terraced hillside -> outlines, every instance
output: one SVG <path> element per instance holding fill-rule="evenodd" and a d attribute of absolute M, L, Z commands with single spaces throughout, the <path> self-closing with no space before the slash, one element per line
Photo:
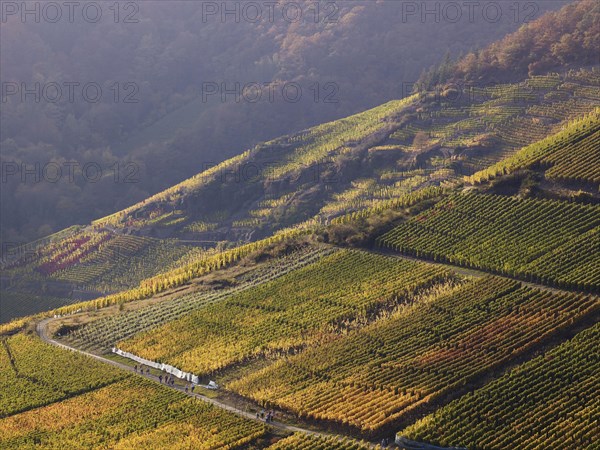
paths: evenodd
<path fill-rule="evenodd" d="M 161 228 L 175 234 L 196 232 L 209 237 L 219 230 L 225 233 L 255 230 L 259 233 L 271 233 L 275 229 L 311 218 L 329 220 L 349 212 L 379 205 L 425 186 L 452 186 L 464 175 L 469 175 L 511 155 L 521 148 L 544 138 L 569 121 L 594 111 L 598 103 L 597 89 L 600 85 L 600 75 L 596 69 L 581 69 L 559 74 L 532 77 L 520 83 L 489 86 L 470 84 L 452 84 L 433 92 L 426 92 L 386 104 L 366 112 L 262 144 L 245 153 L 125 210 L 95 222 L 95 226 Z"/>
<path fill-rule="evenodd" d="M 134 300 L 144 299 L 161 292 L 181 285 L 193 279 L 230 265 L 251 254 L 303 233 L 302 228 L 283 230 L 267 238 L 226 249 L 221 247 L 204 251 L 193 249 L 182 255 L 180 250 L 175 250 L 161 243 L 155 243 L 154 247 L 165 252 L 148 252 L 144 258 L 117 258 L 117 264 L 108 263 L 109 269 L 117 281 L 128 276 L 131 287 L 105 296 L 86 285 L 79 287 L 79 293 L 88 291 L 88 297 L 96 300 L 84 301 L 79 295 L 74 298 L 75 287 L 64 280 L 42 278 L 36 267 L 37 261 L 29 259 L 24 266 L 16 262 L 16 268 L 6 271 L 9 275 L 4 281 L 3 297 L 9 304 L 1 306 L 9 310 L 6 314 L 10 316 L 12 308 L 10 303 L 11 299 L 33 297 L 30 290 L 48 292 L 48 286 L 55 288 L 63 295 L 52 308 L 56 314 L 66 314 L 85 309 L 104 307 Z M 88 273 L 89 266 L 74 264 L 69 266 L 70 271 Z M 84 238 L 80 240 L 76 237 L 71 249 L 79 250 L 80 242 L 87 243 L 91 238 Z M 39 305 L 30 304 L 25 307 L 36 312 Z M 107 232 L 105 241 L 112 239 L 111 232 Z M 169 254 L 175 255 L 175 261 L 169 261 Z M 48 304 L 48 298 L 44 295 L 41 300 Z M 136 273 L 136 264 L 143 267 Z M 143 278 L 144 274 L 149 272 L 151 276 Z M 130 281 L 142 278 L 139 283 Z M 59 252 L 57 257 L 62 258 L 63 253 Z M 99 247 L 99 253 L 105 252 Z M 23 287 L 27 292 L 20 292 Z M 146 260 L 150 260 L 148 264 L 144 264 Z M 172 245 L 178 245 L 172 240 Z"/>
<path fill-rule="evenodd" d="M 538 166 L 544 170 L 545 177 L 551 180 L 566 182 L 587 183 L 595 186 L 600 189 L 600 170 L 598 146 L 600 145 L 600 110 L 596 109 L 595 111 L 571 123 L 563 130 L 557 134 L 550 136 L 523 148 L 510 157 L 505 159 L 486 169 L 476 173 L 466 179 L 472 183 L 481 183 L 500 176 L 512 173 L 518 170 Z"/>
<path fill-rule="evenodd" d="M 600 18 L 597 10 L 591 10 L 584 21 L 564 19 L 564 40 L 549 42 L 556 30 L 544 34 L 540 44 L 531 33 L 540 23 L 524 27 L 510 48 L 498 50 L 504 61 L 492 61 L 484 51 L 470 59 L 479 78 L 466 76 L 356 115 L 267 142 L 125 210 L 31 244 L 2 260 L 0 321 L 27 312 L 45 311 L 0 326 L 0 448 L 183 448 L 363 450 L 394 437 L 403 449 L 595 449 L 600 441 L 598 400 L 600 289 L 600 195 L 598 183 L 600 71 L 569 56 L 578 41 L 594 42 L 589 32 Z M 514 83 L 477 85 L 473 80 L 494 78 L 484 69 L 518 57 L 523 52 L 516 73 L 531 72 L 530 77 Z M 545 53 L 535 64 L 530 61 L 540 48 L 565 58 L 559 70 L 539 74 L 549 63 Z M 18 310 L 9 302 L 24 302 Z"/>
<path fill-rule="evenodd" d="M 125 210 L 32 247 L 20 247 L 5 259 L 1 281 L 4 301 L 0 311 L 0 320 L 6 321 L 16 316 L 138 287 L 143 281 L 159 274 L 196 264 L 229 247 L 256 240 L 286 228 L 312 229 L 327 223 L 349 223 L 390 209 L 400 210 L 439 196 L 468 182 L 480 182 L 490 179 L 489 170 L 505 173 L 524 158 L 520 155 L 541 154 L 541 158 L 526 161 L 517 167 L 528 167 L 535 163 L 547 168 L 546 177 L 556 183 L 574 184 L 595 199 L 593 163 L 596 133 L 577 144 L 578 161 L 570 159 L 571 146 L 560 146 L 560 137 L 552 140 L 553 150 L 533 151 L 527 146 L 584 114 L 592 115 L 575 123 L 561 134 L 576 139 L 578 135 L 572 128 L 581 126 L 584 134 L 597 128 L 595 88 L 600 82 L 597 70 L 582 70 L 533 77 L 521 83 L 483 87 L 468 85 L 450 85 L 436 92 L 416 94 L 401 101 L 394 101 L 360 114 L 265 143 Z M 581 172 L 581 165 L 588 167 L 584 176 L 574 177 L 573 171 Z M 550 116 L 543 111 L 546 106 L 562 114 Z M 28 296 L 27 307 L 12 306 Z M 531 148 L 545 148 L 547 140 L 543 140 Z M 496 168 L 473 173 L 494 163 Z"/>
<path fill-rule="evenodd" d="M 232 279 L 226 280 L 232 286 L 219 289 L 213 289 L 189 293 L 178 296 L 176 301 L 165 301 L 156 303 L 143 308 L 126 311 L 120 314 L 94 320 L 84 326 L 78 325 L 69 335 L 70 340 L 78 346 L 86 349 L 95 348 L 108 351 L 119 342 L 136 334 L 159 326 L 167 322 L 181 318 L 208 305 L 226 300 L 231 296 L 253 287 L 279 278 L 293 271 L 315 262 L 329 254 L 333 253 L 335 249 L 328 247 L 311 245 L 296 249 L 283 256 L 270 259 L 263 265 L 251 268 Z"/>

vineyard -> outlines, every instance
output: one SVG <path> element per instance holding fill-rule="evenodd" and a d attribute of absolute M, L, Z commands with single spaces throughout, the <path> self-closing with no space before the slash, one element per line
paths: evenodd
<path fill-rule="evenodd" d="M 588 182 L 596 184 L 600 184 L 600 177 L 598 159 L 598 145 L 600 137 L 600 109 L 568 124 L 566 128 L 558 133 L 550 136 L 523 148 L 511 156 L 467 178 L 470 183 L 481 183 L 497 177 L 511 173 L 519 169 L 529 167 L 538 164 L 545 168 L 549 168 L 546 172 L 547 177 L 554 180 Z"/>
<path fill-rule="evenodd" d="M 99 292 L 113 292 L 134 287 L 142 280 L 191 262 L 204 258 L 215 252 L 192 246 L 184 245 L 173 239 L 157 239 L 132 235 L 123 235 L 105 231 L 84 231 L 59 240 L 54 240 L 49 244 L 39 248 L 32 257 L 13 263 L 12 272 L 19 275 L 27 275 L 31 278 L 41 280 L 45 277 L 70 283 L 81 289 Z"/>
<path fill-rule="evenodd" d="M 19 79 L 38 85 L 51 74 L 86 75 L 90 61 L 69 62 L 82 52 L 59 28 L 44 25 L 37 40 L 24 39 L 29 27 L 12 17 L 7 44 L 22 44 L 33 52 L 7 52 L 18 60 L 8 77 L 23 95 L 8 100 L 6 147 L 14 161 L 2 160 L 2 229 L 0 245 L 0 449 L 343 450 L 600 450 L 600 65 L 600 9 L 593 0 L 533 2 L 404 2 L 402 26 L 387 13 L 383 2 L 321 2 L 273 2 L 285 16 L 304 15 L 298 23 L 244 20 L 238 31 L 256 39 L 215 39 L 215 33 L 242 13 L 262 12 L 248 4 L 148 4 L 137 21 L 137 4 L 107 6 L 116 26 L 71 27 L 85 45 L 124 22 L 141 22 L 128 40 L 112 32 L 95 55 L 112 60 L 101 73 L 107 96 L 99 103 L 23 105 L 32 92 Z M 110 106 L 114 68 L 138 81 L 147 99 Z M 270 87 L 299 87 L 302 82 L 314 94 L 275 102 Z M 245 94 L 268 94 L 268 98 L 231 98 L 235 78 L 273 81 L 245 84 Z M 430 42 L 411 43 L 426 21 L 443 13 L 445 20 L 425 31 Z M 491 26 L 462 27 L 481 13 Z M 51 64 L 37 61 L 46 49 L 60 56 Z M 196 83 L 197 79 L 222 74 L 221 83 Z M 498 34 L 520 28 L 495 43 L 481 48 Z M 443 61 L 427 69 L 443 52 L 439 44 L 449 46 Z M 348 77 L 328 80 L 347 66 Z"/>
<path fill-rule="evenodd" d="M 546 172 L 546 178 L 562 181 L 590 182 L 597 186 L 600 186 L 600 144 L 600 119 L 598 119 L 595 127 L 595 131 L 580 141 L 572 145 L 565 146 L 541 160 L 541 164 L 551 166 Z"/>
<path fill-rule="evenodd" d="M 247 185 L 256 185 L 257 181 L 268 183 L 291 176 L 295 173 L 306 173 L 314 182 L 319 176 L 319 164 L 329 161 L 345 149 L 347 145 L 353 145 L 389 127 L 385 119 L 399 113 L 413 102 L 414 96 L 403 100 L 394 101 L 352 116 L 317 126 L 293 135 L 284 137 L 260 144 L 238 156 L 208 169 L 191 178 L 124 210 L 93 222 L 97 229 L 108 226 L 123 228 L 127 227 L 144 228 L 158 225 L 176 230 L 181 227 L 184 231 L 201 233 L 226 225 L 236 228 L 255 227 L 260 223 L 258 218 L 248 217 L 229 220 L 229 215 L 238 212 L 233 209 L 228 209 L 226 214 L 217 221 L 205 220 L 190 216 L 183 210 L 176 215 L 171 212 L 190 193 L 206 193 L 218 189 L 230 179 L 234 179 L 243 186 L 243 190 L 248 189 L 251 195 L 255 195 L 254 190 Z M 273 148 L 281 149 L 274 162 L 272 152 Z M 253 198 L 258 204 L 268 198 L 263 191 L 263 198 Z M 245 171 L 252 166 L 252 177 Z"/>
<path fill-rule="evenodd" d="M 341 439 L 336 437 L 326 438 L 308 435 L 306 434 L 297 433 L 289 437 L 279 441 L 275 444 L 267 448 L 267 450 L 367 450 L 371 448 L 370 446 L 364 443 L 345 438 Z M 378 446 L 375 448 L 379 449 L 382 448 Z"/>
<path fill-rule="evenodd" d="M 68 298 L 49 295 L 36 295 L 29 292 L 22 292 L 13 290 L 6 290 L 1 292 L 0 313 L 0 319 L 3 321 L 8 321 L 15 318 L 26 316 L 39 310 L 50 310 L 54 308 L 69 304 L 73 301 Z"/>
<path fill-rule="evenodd" d="M 176 301 L 159 302 L 145 307 L 96 320 L 82 328 L 76 330 L 69 336 L 70 340 L 78 346 L 86 349 L 97 348 L 108 351 L 118 342 L 132 336 L 137 333 L 153 328 L 170 321 L 178 319 L 209 304 L 216 303 L 249 288 L 275 279 L 311 263 L 333 252 L 333 248 L 308 246 L 292 252 L 282 257 L 274 258 L 263 265 L 243 274 L 238 277 L 236 285 L 230 288 L 200 292 L 178 296 Z"/>
<path fill-rule="evenodd" d="M 107 448 L 118 449 L 147 448 L 187 448 L 202 449 L 235 448 L 252 442 L 266 433 L 265 425 L 244 419 L 197 400 L 188 398 L 183 394 L 147 380 L 129 375 L 123 380 L 102 388 L 27 412 L 0 419 L 0 448 L 31 448 L 41 446 L 45 448 L 71 449 Z"/>
<path fill-rule="evenodd" d="M 486 169 L 466 178 L 470 182 L 483 182 L 495 176 L 523 167 L 522 155 L 546 155 L 559 148 L 567 137 L 576 141 L 584 133 L 597 126 L 597 114 L 594 103 L 585 98 L 578 102 L 581 109 L 554 119 L 540 118 L 533 107 L 546 107 L 545 95 L 564 93 L 561 105 L 567 104 L 585 88 L 593 88 L 595 80 L 592 72 L 581 71 L 563 75 L 535 76 L 521 83 L 500 85 L 483 88 L 465 86 L 455 100 L 447 100 L 440 94 L 424 107 L 416 119 L 392 132 L 384 142 L 367 148 L 371 161 L 386 167 L 394 163 L 399 167 L 414 169 L 401 171 L 384 170 L 367 178 L 354 180 L 342 192 L 333 192 L 316 216 L 334 223 L 346 223 L 385 209 L 395 209 L 404 205 L 398 198 L 438 187 L 451 188 L 461 184 L 461 174 Z M 548 168 L 547 177 L 559 181 L 595 182 L 597 177 L 594 151 L 597 137 L 555 153 L 555 158 L 527 160 L 527 164 L 539 163 Z M 567 130 L 559 133 L 557 138 L 544 138 L 566 126 Z M 565 93 L 564 86 L 576 85 L 577 89 Z M 588 117 L 575 119 L 589 113 Z"/>
<path fill-rule="evenodd" d="M 407 125 L 390 136 L 403 146 L 416 149 L 413 141 L 418 134 L 428 137 L 428 144 L 437 143 L 449 147 L 476 147 L 481 143 L 481 139 L 493 137 L 502 153 L 513 152 L 546 136 L 558 123 L 565 122 L 593 111 L 597 105 L 587 93 L 597 90 L 595 72 L 582 70 L 564 75 L 552 74 L 544 77 L 534 76 L 520 83 L 498 85 L 483 87 L 467 85 L 454 87 L 457 91 L 446 96 L 444 91 L 436 93 L 434 98 L 439 104 L 440 108 L 420 113 L 420 121 Z M 486 148 L 488 162 L 493 162 L 493 148 Z M 544 114 L 545 111 L 561 111 L 561 114 Z M 467 161 L 470 166 L 473 161 Z"/>
<path fill-rule="evenodd" d="M 47 246 L 59 241 L 66 239 L 80 231 L 81 226 L 74 225 L 52 234 L 28 243 L 22 244 L 18 247 L 18 251 L 12 252 L 10 246 L 7 245 L 2 252 L 2 257 L 0 260 L 0 266 L 3 270 L 11 268 L 16 264 L 17 265 L 21 264 L 22 260 L 34 254 L 43 247 Z"/>
<path fill-rule="evenodd" d="M 420 407 L 431 403 L 449 393 L 459 391 L 471 382 L 480 378 L 492 369 L 531 349 L 559 331 L 598 311 L 600 307 L 597 297 L 574 294 L 555 294 L 522 286 L 517 282 L 491 276 L 447 289 L 432 298 L 401 309 L 390 317 L 349 333 L 343 337 L 306 350 L 301 354 L 282 359 L 261 370 L 246 375 L 226 387 L 265 405 L 275 405 L 305 418 L 333 422 L 369 433 L 388 428 L 405 419 Z"/>
<path fill-rule="evenodd" d="M 20 334 L 2 340 L 0 348 L 0 375 L 2 387 L 0 394 L 0 418 L 54 402 L 113 383 L 124 377 L 105 365 L 78 354 L 60 350 L 43 343 L 38 339 Z"/>
<path fill-rule="evenodd" d="M 112 238 L 108 232 L 98 233 L 86 233 L 84 232 L 48 245 L 42 248 L 38 257 L 38 264 L 36 270 L 45 275 L 50 275 L 83 262 L 103 244 Z"/>
<path fill-rule="evenodd" d="M 306 234 L 313 230 L 315 224 L 309 222 L 280 230 L 275 234 L 264 239 L 225 249 L 218 248 L 206 251 L 198 249 L 193 249 L 174 262 L 168 262 L 160 259 L 154 263 L 162 266 L 163 272 L 141 281 L 138 286 L 91 300 L 74 302 L 68 299 L 60 298 L 54 304 L 51 297 L 43 296 L 43 301 L 37 305 L 27 302 L 28 307 L 33 308 L 33 312 L 40 311 L 39 306 L 48 304 L 49 308 L 42 314 L 46 316 L 59 315 L 69 315 L 77 312 L 95 310 L 109 306 L 148 298 L 156 294 L 179 286 L 191 280 L 232 265 L 249 255 L 267 249 L 271 246 L 284 242 L 290 242 L 294 239 Z M 12 323 L 7 323 L 0 328 L 5 333 L 21 328 L 26 321 L 14 318 Z M 36 298 L 26 293 L 18 293 L 15 297 L 14 290 L 0 292 L 4 299 L 11 296 L 15 298 Z M 33 283 L 30 278 L 21 278 L 19 284 Z M 172 268 L 168 270 L 169 264 L 173 264 Z M 27 313 L 32 314 L 31 309 Z M 136 279 L 135 275 L 131 278 Z"/>
<path fill-rule="evenodd" d="M 411 192 L 397 195 L 385 200 L 373 200 L 365 203 L 355 211 L 345 213 L 331 219 L 331 224 L 338 224 L 347 223 L 357 219 L 367 217 L 373 214 L 380 213 L 389 209 L 398 209 L 412 206 L 424 200 L 434 199 L 443 195 L 444 189 L 440 187 L 430 186 Z"/>
<path fill-rule="evenodd" d="M 600 253 L 592 249 L 598 249 L 600 220 L 600 207 L 547 200 L 529 200 L 490 195 L 464 194 L 450 197 L 379 238 L 380 245 L 411 255 L 489 271 L 557 287 L 599 292 L 600 287 Z M 590 252 L 582 252 L 582 247 L 590 248 Z"/>
<path fill-rule="evenodd" d="M 278 179 L 291 171 L 312 166 L 317 163 L 325 161 L 337 151 L 341 151 L 350 143 L 359 141 L 379 131 L 385 130 L 388 125 L 384 119 L 399 113 L 404 109 L 412 104 L 417 96 L 412 96 L 398 101 L 392 101 L 371 110 L 329 123 L 312 128 L 305 133 L 296 135 L 291 138 L 292 142 L 300 144 L 286 160 L 274 167 L 268 176 L 274 179 Z"/>
<path fill-rule="evenodd" d="M 117 235 L 91 257 L 87 260 L 55 275 L 57 279 L 74 283 L 79 286 L 83 286 L 88 289 L 106 293 L 127 289 L 138 285 L 142 280 L 176 268 L 189 261 L 201 259 L 211 253 L 196 247 L 182 245 L 175 240 L 166 239 L 162 240 L 126 235 Z"/>
<path fill-rule="evenodd" d="M 521 149 L 557 131 L 569 121 L 594 111 L 597 104 L 594 93 L 597 76 L 594 71 L 583 71 L 533 77 L 520 83 L 481 87 L 464 85 L 454 95 L 443 92 L 417 94 L 400 101 L 393 101 L 367 111 L 260 144 L 237 157 L 226 161 L 125 210 L 94 222 L 93 226 L 97 231 L 107 227 L 166 230 L 173 236 L 195 234 L 202 236 L 258 230 L 264 235 L 311 217 L 326 221 L 353 213 L 368 215 L 374 210 L 394 208 L 394 198 L 423 188 L 457 186 L 462 178 L 513 157 Z M 327 190 L 303 210 L 287 209 L 291 202 L 321 183 L 328 183 Z M 361 164 L 366 171 L 361 177 L 339 180 L 334 169 L 348 158 Z M 572 162 L 566 157 L 556 162 L 556 167 L 570 166 L 551 176 L 593 179 L 597 174 L 576 172 L 583 162 Z M 419 169 L 429 171 L 419 177 L 405 177 L 392 183 L 376 175 L 378 170 L 396 167 L 399 173 Z M 200 213 L 185 206 L 188 200 L 195 197 L 213 205 Z M 235 195 L 243 209 L 214 200 Z M 244 171 L 252 166 L 251 176 Z M 411 120 L 400 120 L 406 114 Z M 415 105 L 421 105 L 415 115 Z M 581 158 L 594 157 L 591 153 Z"/>
<path fill-rule="evenodd" d="M 368 320 L 382 309 L 403 302 L 408 302 L 415 293 L 450 277 L 446 270 L 429 265 L 356 251 L 339 251 L 300 269 L 284 275 L 275 280 L 244 291 L 216 304 L 210 304 L 181 318 L 119 343 L 118 348 L 150 360 L 168 363 L 188 372 L 203 375 L 258 357 L 270 358 L 294 353 L 306 347 Z"/>
<path fill-rule="evenodd" d="M 524 364 L 482 388 L 455 401 L 399 433 L 408 438 L 444 446 L 455 445 L 475 450 L 508 448 L 537 449 L 562 448 L 567 449 L 595 449 L 598 443 L 598 418 L 600 414 L 598 374 L 600 370 L 598 351 L 600 347 L 600 325 L 596 324 L 555 349 Z"/>
<path fill-rule="evenodd" d="M 147 298 L 164 291 L 181 285 L 193 279 L 230 265 L 238 261 L 242 258 L 252 253 L 268 247 L 273 244 L 304 234 L 307 230 L 299 229 L 288 229 L 260 241 L 256 241 L 226 250 L 215 252 L 207 252 L 202 254 L 200 258 L 194 259 L 172 269 L 141 281 L 139 287 L 98 298 L 98 299 L 57 308 L 50 312 L 60 315 L 69 314 L 83 310 L 97 309 L 108 306 Z"/>
<path fill-rule="evenodd" d="M 586 191 L 598 183 L 596 159 L 598 155 L 597 71 L 585 70 L 533 77 L 520 83 L 484 87 L 460 86 L 454 96 L 445 91 L 419 94 L 348 117 L 257 145 L 241 155 L 209 169 L 138 204 L 85 226 L 74 227 L 23 247 L 27 258 L 7 260 L 2 290 L 4 321 L 26 314 L 61 307 L 58 315 L 146 298 L 187 283 L 194 278 L 233 264 L 249 251 L 273 241 L 272 235 L 283 229 L 290 236 L 329 224 L 351 224 L 387 210 L 403 210 L 432 202 L 467 182 L 478 183 L 527 167 L 546 169 L 546 180 L 578 184 Z M 591 262 L 579 274 L 574 266 L 562 272 L 554 266 L 534 268 L 532 274 L 550 278 L 559 285 L 585 288 Z M 260 168 L 252 176 L 240 177 L 247 165 Z M 563 111 L 554 118 L 544 112 L 547 108 Z M 20 298 L 29 298 L 28 308 L 20 308 Z M 571 255 L 567 257 L 574 265 L 584 262 Z M 20 290 L 18 284 L 36 288 Z"/>

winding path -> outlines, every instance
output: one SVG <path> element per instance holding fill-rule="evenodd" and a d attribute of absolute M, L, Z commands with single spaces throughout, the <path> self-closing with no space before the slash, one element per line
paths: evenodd
<path fill-rule="evenodd" d="M 36 324 L 36 331 L 41 340 L 51 345 L 70 351 L 74 351 L 104 363 L 109 364 L 122 370 L 142 376 L 155 382 L 159 383 L 158 379 L 153 376 L 147 376 L 141 375 L 135 371 L 133 367 L 77 348 L 69 346 L 54 339 L 48 335 L 47 325 L 54 318 L 48 318 L 41 321 Z M 188 396 L 200 400 L 237 415 L 255 421 L 264 422 L 264 420 L 256 418 L 256 414 L 245 411 L 225 403 L 216 399 L 206 397 L 195 393 L 185 392 L 185 387 L 176 385 L 170 386 L 160 383 L 164 386 L 178 391 Z M 325 433 L 312 430 L 275 421 L 267 422 L 271 427 L 291 433 L 301 433 L 326 438 L 335 437 L 341 439 L 343 438 L 350 439 L 345 436 Z M 369 444 L 371 448 L 375 448 L 375 444 Z"/>

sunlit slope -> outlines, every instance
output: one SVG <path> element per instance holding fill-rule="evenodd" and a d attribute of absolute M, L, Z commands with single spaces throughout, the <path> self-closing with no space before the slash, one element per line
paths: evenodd
<path fill-rule="evenodd" d="M 400 225 L 379 239 L 382 246 L 415 256 L 484 270 L 557 287 L 598 292 L 600 288 L 600 254 L 597 250 L 600 242 L 600 206 L 578 204 L 560 201 L 541 200 L 479 194 L 456 194 L 439 203 L 435 207 Z"/>
<path fill-rule="evenodd" d="M 229 258 L 218 256 L 225 248 L 266 238 L 283 229 L 308 230 L 331 223 L 345 224 L 387 210 L 399 211 L 425 201 L 433 200 L 468 183 L 477 182 L 479 187 L 510 172 L 518 177 L 521 170 L 543 172 L 546 183 L 542 188 L 567 199 L 578 192 L 597 199 L 596 148 L 597 133 L 585 134 L 597 126 L 595 87 L 600 83 L 597 70 L 572 70 L 566 73 L 532 77 L 520 83 L 483 87 L 455 84 L 439 87 L 436 91 L 420 93 L 403 100 L 390 102 L 372 110 L 264 143 L 138 204 L 83 227 L 74 228 L 36 245 L 18 248 L 3 266 L 0 314 L 2 322 L 18 316 L 144 286 L 146 294 L 185 282 L 199 273 L 193 268 Z M 578 137 L 577 126 L 585 138 L 570 146 L 561 146 L 562 140 Z M 541 153 L 534 149 L 551 147 Z"/>
<path fill-rule="evenodd" d="M 315 217 L 326 220 L 359 209 L 363 209 L 426 186 L 449 183 L 511 156 L 522 148 L 560 130 L 563 124 L 593 111 L 600 99 L 597 93 L 600 77 L 596 70 L 572 70 L 567 73 L 532 77 L 519 83 L 481 86 L 471 83 L 455 83 L 399 101 L 390 102 L 372 110 L 265 143 L 125 210 L 95 222 L 99 226 L 148 228 L 159 234 L 182 234 L 208 237 L 252 230 L 268 233 L 279 227 Z"/>
<path fill-rule="evenodd" d="M 368 443 L 360 442 L 346 438 L 340 438 L 333 436 L 329 438 L 324 438 L 301 433 L 297 433 L 289 437 L 281 440 L 267 448 L 267 450 L 366 450 L 372 447 Z"/>
<path fill-rule="evenodd" d="M 165 362 L 199 375 L 205 375 L 256 358 L 267 358 L 292 354 L 315 344 L 333 334 L 342 333 L 354 323 L 358 324 L 399 302 L 407 302 L 420 291 L 449 278 L 451 274 L 447 270 L 427 264 L 405 261 L 360 251 L 348 251 L 342 250 L 272 281 L 244 291 L 216 304 L 202 308 L 177 320 L 165 323 L 116 344 L 120 349 L 137 354 L 147 359 Z"/>
<path fill-rule="evenodd" d="M 596 189 L 600 189 L 600 108 L 591 113 L 566 125 L 562 131 L 541 140 L 520 150 L 513 155 L 467 178 L 470 183 L 480 183 L 527 168 L 540 168 L 547 179 L 561 182 L 587 183 L 593 185 Z"/>
<path fill-rule="evenodd" d="M 114 383 L 124 378 L 124 374 L 118 372 L 104 365 L 77 354 L 54 348 L 36 339 L 20 334 L 0 340 L 0 369 L 2 389 L 0 393 L 0 417 L 9 416 L 103 387 Z"/>
<path fill-rule="evenodd" d="M 235 277 L 228 277 L 226 287 L 204 290 L 177 295 L 176 301 L 159 302 L 145 307 L 122 312 L 118 314 L 95 320 L 85 326 L 77 328 L 70 333 L 69 340 L 79 348 L 96 349 L 103 351 L 110 351 L 116 343 L 143 331 L 157 327 L 169 321 L 179 319 L 203 308 L 210 304 L 217 304 L 226 300 L 232 296 L 258 285 L 275 280 L 293 271 L 315 262 L 337 250 L 327 246 L 314 246 L 310 245 L 300 247 L 282 256 L 270 258 L 263 264 L 248 268 Z"/>
<path fill-rule="evenodd" d="M 208 228 L 211 221 L 223 221 L 235 214 L 235 208 L 244 202 L 260 200 L 259 194 L 268 194 L 269 189 L 275 190 L 274 183 L 304 183 L 318 184 L 320 175 L 317 167 L 332 161 L 342 153 L 356 146 L 367 138 L 376 138 L 378 134 L 387 130 L 396 115 L 415 102 L 415 96 L 403 100 L 390 102 L 368 111 L 306 130 L 299 133 L 262 144 L 236 157 L 203 171 L 197 175 L 142 202 L 106 218 L 95 221 L 93 225 L 130 226 L 147 226 L 148 222 L 161 223 L 167 227 L 174 225 L 171 221 L 181 218 L 167 207 L 183 206 L 183 211 L 194 208 L 209 215 L 206 221 Z M 190 225 L 185 216 L 183 222 Z M 210 206 L 214 207 L 212 211 L 206 208 Z M 214 208 L 218 204 L 222 209 Z"/>

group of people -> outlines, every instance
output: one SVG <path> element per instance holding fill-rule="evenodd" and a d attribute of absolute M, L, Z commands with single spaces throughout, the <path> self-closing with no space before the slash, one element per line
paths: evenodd
<path fill-rule="evenodd" d="M 164 383 L 169 386 L 174 386 L 175 382 L 175 378 L 171 375 L 167 374 L 164 378 Z M 161 373 L 158 378 L 159 378 L 160 383 L 163 383 L 163 376 Z"/>
<path fill-rule="evenodd" d="M 167 386 L 175 386 L 175 376 L 168 374 L 164 375 L 164 377 L 162 373 L 157 377 L 162 385 L 163 381 Z M 146 368 L 144 372 L 144 366 L 140 365 L 138 369 L 138 365 L 134 365 L 134 371 L 142 375 L 146 374 L 144 375 L 150 376 L 150 369 Z M 185 393 L 194 393 L 195 385 L 191 383 L 185 386 Z"/>
<path fill-rule="evenodd" d="M 273 422 L 275 412 L 272 410 L 265 412 L 264 410 L 259 413 L 258 411 L 256 414 L 257 419 L 263 419 L 266 423 Z M 161 384 L 163 383 L 169 386 L 175 386 L 175 377 L 169 374 L 165 375 L 164 377 L 162 373 L 158 377 Z M 144 369 L 143 365 L 134 365 L 134 372 L 144 375 L 150 376 L 150 368 L 146 368 Z M 185 386 L 185 393 L 194 393 L 195 386 L 192 382 L 191 384 Z"/>
<path fill-rule="evenodd" d="M 173 375 L 167 374 L 164 377 L 162 373 L 157 377 L 162 385 L 163 382 L 168 386 L 175 386 L 175 378 Z M 150 368 L 146 368 L 142 365 L 134 365 L 134 371 L 139 374 L 144 375 L 150 376 Z M 188 393 L 190 387 L 186 385 L 185 392 Z M 190 385 L 191 387 L 192 394 L 194 390 L 194 385 Z"/>
<path fill-rule="evenodd" d="M 256 414 L 257 419 L 263 419 L 267 422 L 273 422 L 274 417 L 274 413 L 275 414 L 273 410 L 271 410 L 265 413 L 265 411 L 264 410 L 259 413 L 258 411 Z"/>
<path fill-rule="evenodd" d="M 150 375 L 150 368 L 146 368 L 144 372 L 144 368 L 141 364 L 139 367 L 139 373 L 142 375 L 144 375 L 145 372 L 146 375 Z M 134 367 L 134 370 L 137 374 L 138 372 L 138 367 L 136 364 Z"/>

